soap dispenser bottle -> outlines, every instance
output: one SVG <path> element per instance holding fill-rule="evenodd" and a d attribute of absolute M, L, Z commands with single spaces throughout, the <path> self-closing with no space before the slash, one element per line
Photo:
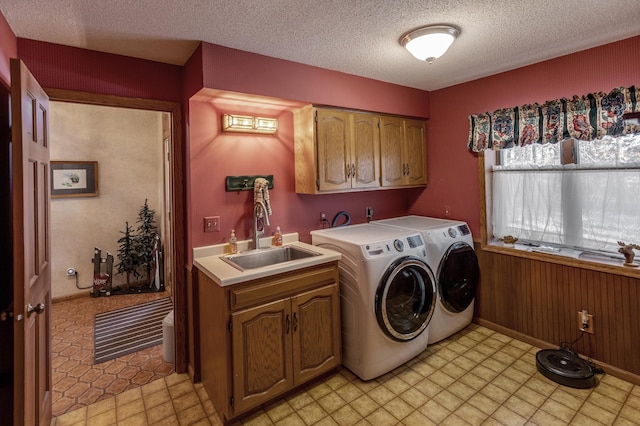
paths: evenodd
<path fill-rule="evenodd" d="M 235 233 L 235 229 L 232 229 L 231 231 L 231 235 L 229 241 L 229 248 L 231 253 L 234 254 L 238 252 L 237 239 Z"/>
<path fill-rule="evenodd" d="M 273 246 L 282 246 L 283 242 L 283 239 L 281 231 L 279 226 L 277 226 L 275 233 L 272 240 Z"/>

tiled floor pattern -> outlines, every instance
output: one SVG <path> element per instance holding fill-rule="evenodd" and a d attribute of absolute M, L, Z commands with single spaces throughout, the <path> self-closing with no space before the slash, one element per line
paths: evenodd
<path fill-rule="evenodd" d="M 377 379 L 364 382 L 345 369 L 261 409 L 236 424 L 241 425 L 374 425 L 507 425 L 640 425 L 640 387 L 608 375 L 598 376 L 599 384 L 593 389 L 575 389 L 559 385 L 547 379 L 536 370 L 535 355 L 537 348 L 476 325 L 472 325 L 451 338 L 430 347 L 414 360 Z M 80 425 L 220 425 L 221 421 L 201 384 L 192 384 L 185 374 L 174 374 L 70 413 L 53 420 L 53 426 Z"/>
<path fill-rule="evenodd" d="M 53 415 L 58 416 L 67 412 L 89 405 L 166 376 L 174 371 L 173 364 L 164 362 L 162 345 L 153 347 L 106 362 L 94 365 L 93 326 L 96 313 L 104 312 L 170 296 L 167 292 L 91 298 L 90 296 L 52 303 L 52 368 L 53 390 Z"/>

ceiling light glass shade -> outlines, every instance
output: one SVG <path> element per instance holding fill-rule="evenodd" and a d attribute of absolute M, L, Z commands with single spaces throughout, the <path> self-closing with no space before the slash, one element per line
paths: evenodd
<path fill-rule="evenodd" d="M 400 42 L 415 58 L 431 63 L 437 58 L 443 55 L 448 49 L 460 33 L 459 29 L 455 27 L 446 25 L 435 25 L 421 28 L 410 32 L 402 36 Z"/>

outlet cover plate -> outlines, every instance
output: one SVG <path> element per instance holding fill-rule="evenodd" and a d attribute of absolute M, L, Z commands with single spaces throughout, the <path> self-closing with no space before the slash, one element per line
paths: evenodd
<path fill-rule="evenodd" d="M 593 318 L 593 314 L 587 314 L 587 327 L 584 331 L 590 334 L 594 334 Z M 582 312 L 578 312 L 578 318 L 577 316 L 578 326 L 578 330 L 582 330 L 583 325 L 582 320 Z"/>

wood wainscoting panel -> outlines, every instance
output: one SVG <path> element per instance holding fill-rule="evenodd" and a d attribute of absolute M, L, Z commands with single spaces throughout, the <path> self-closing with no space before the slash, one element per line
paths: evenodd
<path fill-rule="evenodd" d="M 475 303 L 475 315 L 477 320 L 489 322 L 550 345 L 558 346 L 563 342 L 570 342 L 579 337 L 581 333 L 578 328 L 578 311 L 585 309 L 593 316 L 593 334 L 584 333 L 581 339 L 571 347 L 582 355 L 640 377 L 640 279 L 606 272 L 552 263 L 539 260 L 486 251 L 477 244 L 476 251 L 480 265 L 481 279 Z"/>

